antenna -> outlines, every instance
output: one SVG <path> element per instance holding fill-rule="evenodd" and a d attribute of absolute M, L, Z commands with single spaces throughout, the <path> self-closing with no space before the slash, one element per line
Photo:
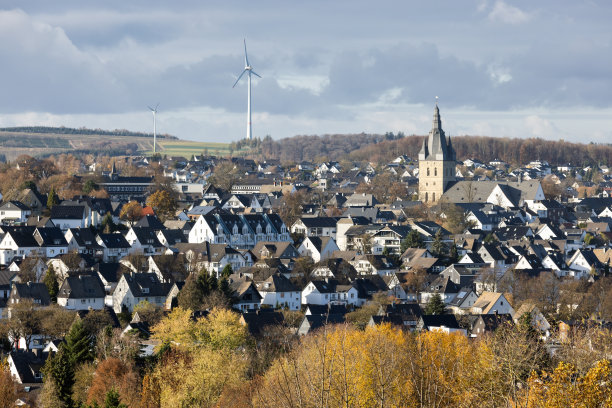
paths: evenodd
<path fill-rule="evenodd" d="M 148 106 L 148 109 L 152 112 L 153 116 L 153 130 L 154 140 L 153 153 L 155 156 L 156 152 L 156 114 L 158 110 L 159 102 L 155 105 L 155 109 L 150 106 Z"/>
<path fill-rule="evenodd" d="M 251 110 L 251 74 L 252 74 L 260 78 L 262 77 L 254 71 L 252 67 L 249 63 L 248 58 L 246 43 L 246 39 L 244 39 L 245 65 L 243 70 L 233 85 L 232 88 L 236 86 L 245 73 L 247 73 L 248 80 L 247 103 L 247 122 L 246 139 L 251 140 L 252 138 L 252 133 Z"/>

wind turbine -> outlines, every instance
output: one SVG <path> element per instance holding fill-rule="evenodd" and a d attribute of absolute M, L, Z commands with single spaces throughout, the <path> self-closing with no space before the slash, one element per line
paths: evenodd
<path fill-rule="evenodd" d="M 233 89 L 246 72 L 248 76 L 248 83 L 247 106 L 247 124 L 246 139 L 251 140 L 252 138 L 252 133 L 251 110 L 251 74 L 261 78 L 261 76 L 257 74 L 249 63 L 246 45 L 246 41 L 244 38 L 245 63 L 245 68 L 239 76 L 233 86 Z"/>
<path fill-rule="evenodd" d="M 158 108 L 159 104 L 158 102 L 155 106 L 155 108 L 153 108 L 150 106 L 148 106 L 149 110 L 152 112 L 153 116 L 153 128 L 154 140 L 153 153 L 155 156 L 156 152 L 156 115 Z"/>

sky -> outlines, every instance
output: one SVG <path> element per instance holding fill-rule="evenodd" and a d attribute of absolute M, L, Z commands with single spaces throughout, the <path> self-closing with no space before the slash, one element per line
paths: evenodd
<path fill-rule="evenodd" d="M 153 118 L 147 106 L 159 103 L 156 130 L 190 140 L 221 142 L 243 139 L 246 133 L 246 80 L 231 88 L 244 66 L 243 39 L 247 44 L 249 61 L 261 79 L 253 77 L 253 136 L 279 138 L 310 134 L 403 132 L 407 134 L 426 134 L 431 126 L 433 107 L 437 97 L 446 133 L 455 136 L 468 134 L 502 137 L 533 137 L 612 144 L 612 2 L 569 0 L 516 1 L 486 0 L 389 1 L 385 0 L 236 1 L 80 0 L 2 0 L 0 10 L 0 127 L 37 125 L 119 129 L 152 132 Z"/>

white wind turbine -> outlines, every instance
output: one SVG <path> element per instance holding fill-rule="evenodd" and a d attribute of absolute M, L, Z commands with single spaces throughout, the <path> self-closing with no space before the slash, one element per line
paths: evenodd
<path fill-rule="evenodd" d="M 251 110 L 251 74 L 253 74 L 260 78 L 262 77 L 256 73 L 250 65 L 248 59 L 246 44 L 246 40 L 244 40 L 245 58 L 245 67 L 234 84 L 233 89 L 246 72 L 248 76 L 248 83 L 247 106 L 247 124 L 246 139 L 252 139 L 252 133 Z"/>
<path fill-rule="evenodd" d="M 148 106 L 149 110 L 152 112 L 153 116 L 153 131 L 154 139 L 153 154 L 157 153 L 156 152 L 156 114 L 158 110 L 159 103 L 158 102 L 155 106 L 155 108 L 153 108 L 150 106 Z"/>

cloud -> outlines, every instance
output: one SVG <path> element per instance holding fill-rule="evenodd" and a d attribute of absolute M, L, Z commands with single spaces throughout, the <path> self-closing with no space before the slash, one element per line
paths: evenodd
<path fill-rule="evenodd" d="M 493 7 L 493 8 L 488 15 L 488 20 L 495 22 L 499 22 L 507 24 L 513 24 L 513 25 L 525 23 L 531 20 L 532 16 L 516 7 L 509 5 L 502 1 L 498 0 Z"/>
<path fill-rule="evenodd" d="M 524 123 L 529 133 L 528 136 L 532 136 L 544 138 L 551 138 L 559 134 L 558 130 L 552 122 L 537 115 L 530 115 L 524 118 Z"/>

